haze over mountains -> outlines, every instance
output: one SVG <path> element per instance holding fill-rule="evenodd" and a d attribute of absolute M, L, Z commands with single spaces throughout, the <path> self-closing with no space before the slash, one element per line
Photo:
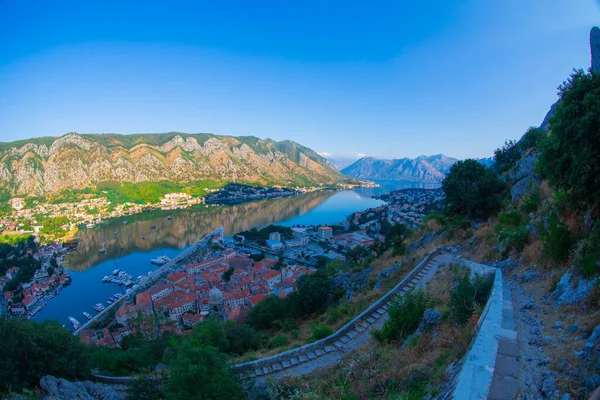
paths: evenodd
<path fill-rule="evenodd" d="M 407 158 L 387 160 L 370 157 L 362 158 L 351 165 L 341 170 L 341 173 L 351 177 L 362 179 L 389 180 L 397 180 L 419 182 L 441 182 L 453 164 L 459 160 L 439 154 L 437 155 L 427 156 L 423 155 L 413 159 Z"/>
<path fill-rule="evenodd" d="M 277 142 L 270 139 L 261 139 L 252 136 L 238 137 L 207 134 L 186 134 L 180 133 L 124 135 L 112 134 L 84 134 L 70 133 L 60 137 L 45 137 L 0 144 L 0 189 L 8 190 L 13 195 L 56 193 L 66 189 L 91 187 L 104 181 L 131 182 L 158 181 L 163 180 L 182 182 L 198 180 L 218 180 L 293 187 L 326 185 L 350 180 L 332 167 L 328 161 L 311 149 L 289 140 Z"/>

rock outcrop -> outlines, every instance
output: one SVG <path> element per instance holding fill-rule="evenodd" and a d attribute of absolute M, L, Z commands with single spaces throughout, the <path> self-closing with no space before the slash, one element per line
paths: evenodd
<path fill-rule="evenodd" d="M 68 189 L 78 189 L 94 186 L 101 182 L 113 181 L 134 183 L 165 180 L 176 182 L 203 180 L 245 181 L 262 185 L 300 186 L 311 185 L 325 185 L 348 180 L 331 166 L 325 159 L 312 150 L 291 141 L 276 142 L 269 139 L 264 140 L 253 137 L 235 137 L 206 134 L 165 134 L 115 135 L 70 133 L 58 138 L 41 138 L 11 143 L 0 143 L 0 188 L 9 189 L 13 195 L 39 195 L 56 193 Z"/>
<path fill-rule="evenodd" d="M 590 32 L 590 37 L 591 59 L 591 65 L 592 71 L 596 72 L 596 73 L 600 72 L 600 28 L 596 27 L 593 27 Z"/>
<path fill-rule="evenodd" d="M 39 398 L 49 400 L 66 400 L 70 399 L 93 400 L 122 400 L 126 397 L 119 393 L 111 386 L 89 381 L 75 382 L 71 382 L 61 378 L 56 378 L 49 375 L 44 377 L 40 381 L 40 388 L 43 390 Z"/>

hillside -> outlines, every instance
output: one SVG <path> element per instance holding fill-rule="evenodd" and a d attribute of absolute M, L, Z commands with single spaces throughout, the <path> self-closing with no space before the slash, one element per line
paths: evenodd
<path fill-rule="evenodd" d="M 395 180 L 427 182 L 441 182 L 450 168 L 457 160 L 440 154 L 431 156 L 420 156 L 414 159 L 407 158 L 387 160 L 370 157 L 366 157 L 359 160 L 353 164 L 341 170 L 343 174 L 354 178 L 367 179 Z"/>
<path fill-rule="evenodd" d="M 186 134 L 173 132 L 164 134 L 139 134 L 129 135 L 107 134 L 84 134 L 70 133 L 60 137 L 45 137 L 0 144 L 0 188 L 7 189 L 14 195 L 37 195 L 57 193 L 67 189 L 78 189 L 94 186 L 101 182 L 155 182 L 163 180 L 178 182 L 202 180 L 216 180 L 254 183 L 260 185 L 311 186 L 326 185 L 347 180 L 322 157 L 312 150 L 290 140 L 280 142 L 248 136 L 243 137 L 221 136 L 210 134 Z"/>

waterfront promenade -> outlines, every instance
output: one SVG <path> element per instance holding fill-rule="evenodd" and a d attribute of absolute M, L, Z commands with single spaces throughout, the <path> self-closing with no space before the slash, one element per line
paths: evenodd
<path fill-rule="evenodd" d="M 73 335 L 77 336 L 82 331 L 89 327 L 93 323 L 101 320 L 108 315 L 111 311 L 115 311 L 124 303 L 134 297 L 140 292 L 146 290 L 158 280 L 164 278 L 169 272 L 173 268 L 179 264 L 188 257 L 194 254 L 198 249 L 203 248 L 209 245 L 211 240 L 216 236 L 223 237 L 224 231 L 222 226 L 220 226 L 186 249 L 170 261 L 148 275 L 140 282 L 133 286 L 132 290 L 108 306 L 84 324 L 78 329 L 74 331 Z"/>

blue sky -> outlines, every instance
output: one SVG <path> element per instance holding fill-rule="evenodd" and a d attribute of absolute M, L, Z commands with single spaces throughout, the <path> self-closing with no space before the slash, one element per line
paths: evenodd
<path fill-rule="evenodd" d="M 589 29 L 600 20 L 600 9 L 594 0 L 468 0 L 351 2 L 319 1 L 286 2 L 278 1 L 189 1 L 110 1 L 0 0 L 0 142 L 40 136 L 58 136 L 70 131 L 83 133 L 196 132 L 289 139 L 338 157 L 360 154 L 390 158 L 442 153 L 459 158 L 488 156 L 508 138 L 519 138 L 529 125 L 539 125 L 549 107 L 557 99 L 556 88 L 575 67 L 589 68 Z"/>

